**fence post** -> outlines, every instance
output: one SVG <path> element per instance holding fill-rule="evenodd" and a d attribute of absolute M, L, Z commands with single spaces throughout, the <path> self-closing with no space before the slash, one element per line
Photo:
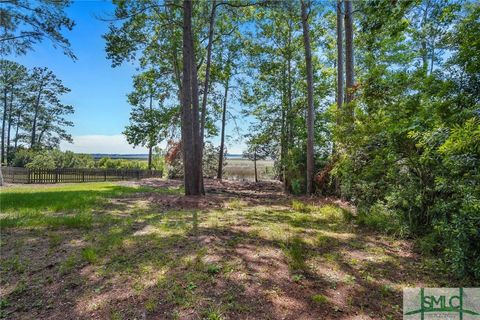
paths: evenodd
<path fill-rule="evenodd" d="M 140 170 L 137 170 L 136 175 L 137 173 L 137 180 L 141 179 L 140 178 Z"/>
<path fill-rule="evenodd" d="M 104 181 L 106 181 L 107 177 L 107 171 L 105 168 L 104 173 Z"/>
<path fill-rule="evenodd" d="M 30 169 L 27 169 L 27 184 L 30 184 Z"/>
<path fill-rule="evenodd" d="M 82 170 L 82 182 L 85 182 L 85 170 Z"/>
<path fill-rule="evenodd" d="M 56 168 L 55 171 L 55 183 L 58 183 L 58 170 L 60 169 Z"/>

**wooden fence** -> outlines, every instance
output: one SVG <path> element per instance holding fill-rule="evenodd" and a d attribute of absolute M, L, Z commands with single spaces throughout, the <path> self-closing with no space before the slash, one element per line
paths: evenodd
<path fill-rule="evenodd" d="M 87 168 L 83 169 L 79 168 L 40 169 L 31 169 L 16 167 L 1 167 L 4 182 L 11 183 L 15 183 L 32 184 L 36 183 L 40 184 L 49 183 L 65 183 L 88 182 L 113 181 L 143 179 L 143 178 L 162 177 L 162 172 L 153 170 L 121 169 L 93 169 Z"/>

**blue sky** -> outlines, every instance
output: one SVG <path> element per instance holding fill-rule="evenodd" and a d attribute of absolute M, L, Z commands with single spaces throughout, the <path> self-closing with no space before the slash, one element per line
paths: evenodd
<path fill-rule="evenodd" d="M 70 118 L 74 123 L 74 127 L 69 129 L 74 139 L 74 144 L 64 143 L 60 144 L 62 149 L 88 153 L 142 153 L 147 151 L 143 148 L 138 147 L 134 149 L 127 143 L 121 132 L 128 123 L 130 107 L 126 101 L 126 94 L 132 90 L 131 78 L 135 73 L 135 66 L 127 64 L 113 68 L 105 53 L 105 42 L 102 37 L 108 30 L 108 23 L 98 20 L 97 16 L 106 16 L 112 13 L 114 9 L 114 5 L 106 1 L 75 1 L 67 10 L 68 16 L 76 22 L 74 30 L 64 33 L 71 43 L 71 47 L 78 59 L 73 61 L 62 53 L 61 49 L 55 49 L 48 40 L 36 45 L 32 51 L 23 56 L 11 57 L 16 61 L 30 68 L 37 66 L 45 66 L 52 70 L 72 92 L 62 97 L 63 102 L 74 106 L 75 114 Z M 236 143 L 228 146 L 229 153 L 240 153 L 243 148 L 243 144 Z M 227 130 L 227 134 L 234 134 L 231 127 Z M 214 144 L 218 144 L 218 139 L 213 139 Z"/>

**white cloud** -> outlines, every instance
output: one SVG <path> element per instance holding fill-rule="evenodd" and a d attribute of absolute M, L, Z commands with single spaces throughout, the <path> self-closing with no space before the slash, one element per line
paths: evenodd
<path fill-rule="evenodd" d="M 63 142 L 59 145 L 61 150 L 69 150 L 78 153 L 99 153 L 122 154 L 140 154 L 149 152 L 146 148 L 140 147 L 133 148 L 133 146 L 129 145 L 124 135 L 120 134 L 116 135 L 93 135 L 73 136 L 73 145 L 67 142 Z"/>
<path fill-rule="evenodd" d="M 64 151 L 68 150 L 77 153 L 84 153 L 91 154 L 89 153 L 122 154 L 144 154 L 148 153 L 147 148 L 141 147 L 137 147 L 135 148 L 127 142 L 125 136 L 121 134 L 115 135 L 89 135 L 73 136 L 73 144 L 63 141 L 60 143 L 60 149 Z M 237 143 L 233 144 L 227 144 L 227 152 L 230 154 L 242 154 L 246 147 L 245 142 Z M 162 148 L 166 148 L 166 143 L 162 142 L 159 146 Z M 213 143 L 217 146 L 220 143 L 214 139 Z"/>

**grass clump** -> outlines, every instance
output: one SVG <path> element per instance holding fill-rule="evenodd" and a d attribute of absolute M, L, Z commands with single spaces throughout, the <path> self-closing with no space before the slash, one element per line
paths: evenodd
<path fill-rule="evenodd" d="M 93 248 L 89 247 L 82 249 L 82 258 L 87 262 L 93 264 L 97 262 L 98 260 L 98 256 L 96 252 Z"/>
<path fill-rule="evenodd" d="M 230 200 L 227 204 L 227 207 L 230 209 L 240 209 L 245 207 L 246 205 L 247 204 L 243 201 L 239 199 L 232 199 L 234 200 Z"/>
<path fill-rule="evenodd" d="M 59 269 L 59 273 L 62 274 L 66 274 L 68 273 L 75 267 L 77 260 L 76 256 L 72 255 L 70 255 L 67 259 L 60 264 Z"/>
<path fill-rule="evenodd" d="M 307 204 L 301 201 L 295 200 L 293 200 L 292 203 L 292 209 L 299 212 L 306 213 L 307 213 L 311 211 L 311 207 Z"/>
<path fill-rule="evenodd" d="M 150 298 L 150 299 L 146 301 L 145 306 L 146 311 L 149 312 L 154 312 L 156 310 L 157 306 L 157 301 L 154 299 Z"/>
<path fill-rule="evenodd" d="M 306 245 L 302 238 L 296 236 L 289 239 L 283 247 L 283 253 L 287 256 L 288 260 L 288 264 L 292 271 L 304 271 L 307 269 L 306 262 L 307 256 L 307 252 Z"/>
<path fill-rule="evenodd" d="M 319 305 L 323 305 L 328 302 L 328 298 L 325 296 L 320 294 L 316 294 L 312 296 L 311 299 L 314 303 Z"/>
<path fill-rule="evenodd" d="M 219 308 L 215 307 L 210 307 L 202 313 L 202 319 L 209 320 L 224 320 L 225 318 Z"/>
<path fill-rule="evenodd" d="M 206 271 L 209 275 L 214 276 L 220 272 L 221 271 L 221 267 L 218 265 L 212 264 L 207 266 Z"/>

